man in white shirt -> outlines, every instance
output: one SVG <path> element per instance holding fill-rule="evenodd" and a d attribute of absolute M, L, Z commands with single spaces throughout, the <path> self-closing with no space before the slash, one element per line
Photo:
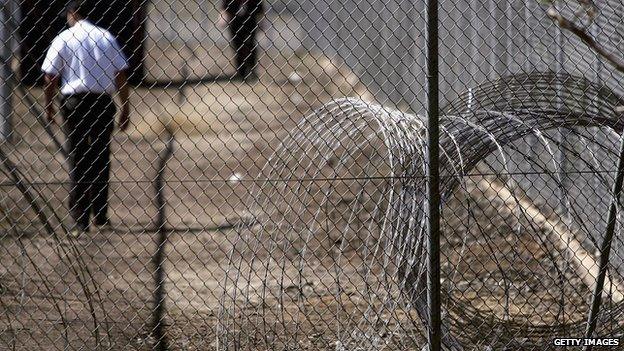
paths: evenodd
<path fill-rule="evenodd" d="M 46 114 L 49 121 L 54 122 L 55 111 L 53 102 L 60 82 L 62 99 L 61 107 L 70 155 L 70 176 L 72 181 L 69 200 L 69 206 L 76 225 L 71 234 L 78 235 L 89 230 L 90 215 L 93 214 L 95 226 L 108 225 L 108 187 L 110 168 L 110 142 L 116 109 L 112 96 L 118 90 L 122 105 L 119 127 L 122 131 L 127 129 L 129 122 L 129 100 L 126 70 L 128 66 L 127 61 L 116 40 L 109 32 L 89 22 L 86 18 L 89 8 L 82 2 L 74 1 L 67 8 L 67 20 L 70 28 L 64 31 L 54 39 L 47 53 L 42 67 L 45 77 Z"/>

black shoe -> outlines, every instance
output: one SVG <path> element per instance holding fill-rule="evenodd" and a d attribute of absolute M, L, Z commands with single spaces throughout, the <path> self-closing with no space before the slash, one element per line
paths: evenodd
<path fill-rule="evenodd" d="M 95 226 L 99 227 L 100 228 L 107 228 L 111 227 L 111 223 L 109 219 L 107 218 L 105 219 L 96 219 L 94 222 Z"/>

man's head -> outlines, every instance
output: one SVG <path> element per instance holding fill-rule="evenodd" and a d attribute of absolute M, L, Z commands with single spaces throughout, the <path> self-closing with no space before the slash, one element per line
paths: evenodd
<path fill-rule="evenodd" d="M 75 25 L 78 21 L 86 18 L 87 12 L 87 8 L 85 0 L 73 0 L 67 5 L 66 10 L 66 15 L 69 26 Z"/>

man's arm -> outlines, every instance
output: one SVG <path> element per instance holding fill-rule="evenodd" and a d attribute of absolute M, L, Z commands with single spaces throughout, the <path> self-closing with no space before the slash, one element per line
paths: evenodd
<path fill-rule="evenodd" d="M 115 83 L 121 102 L 122 107 L 119 124 L 119 130 L 124 131 L 128 128 L 129 122 L 129 88 L 127 82 L 127 74 L 126 72 L 129 67 L 127 58 L 118 43 L 116 39 L 110 32 L 106 32 L 107 38 L 110 44 L 108 48 L 109 50 L 109 57 L 112 58 L 111 65 L 115 72 Z"/>
<path fill-rule="evenodd" d="M 217 22 L 217 27 L 222 28 L 226 28 L 230 22 L 231 18 L 228 12 L 224 10 L 222 10 L 219 16 L 219 18 Z"/>
<path fill-rule="evenodd" d="M 52 75 L 50 74 L 46 74 L 45 77 L 44 96 L 45 94 L 45 111 L 48 121 L 54 122 L 55 109 L 54 106 L 54 99 L 57 94 L 57 88 L 59 84 L 59 76 Z"/>
<path fill-rule="evenodd" d="M 52 42 L 47 52 L 42 65 L 42 70 L 45 74 L 45 84 L 44 88 L 45 100 L 45 111 L 47 118 L 50 122 L 54 122 L 55 109 L 54 108 L 54 100 L 57 94 L 59 83 L 65 64 L 63 56 L 66 50 L 66 42 L 58 35 Z"/>
<path fill-rule="evenodd" d="M 123 131 L 127 130 L 130 121 L 129 114 L 129 90 L 127 82 L 127 75 L 125 69 L 116 73 L 116 86 L 119 93 L 119 97 L 121 101 L 121 114 L 119 124 L 119 130 Z"/>
<path fill-rule="evenodd" d="M 227 26 L 231 20 L 231 15 L 230 13 L 231 9 L 230 7 L 233 1 L 231 0 L 223 0 L 220 13 L 219 18 L 217 22 L 217 27 L 223 28 L 227 27 Z"/>

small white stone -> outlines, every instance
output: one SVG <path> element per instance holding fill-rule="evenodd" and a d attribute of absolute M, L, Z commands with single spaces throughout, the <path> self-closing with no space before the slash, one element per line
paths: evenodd
<path fill-rule="evenodd" d="M 240 173 L 235 173 L 228 178 L 228 182 L 231 184 L 235 184 L 239 182 L 243 179 L 243 175 Z"/>
<path fill-rule="evenodd" d="M 303 98 L 300 94 L 295 92 L 296 93 L 291 94 L 291 95 L 290 99 L 293 104 L 298 105 L 303 102 L 304 99 Z"/>
<path fill-rule="evenodd" d="M 289 75 L 288 80 L 291 84 L 297 84 L 301 82 L 302 81 L 302 77 L 295 71 L 294 71 Z"/>

